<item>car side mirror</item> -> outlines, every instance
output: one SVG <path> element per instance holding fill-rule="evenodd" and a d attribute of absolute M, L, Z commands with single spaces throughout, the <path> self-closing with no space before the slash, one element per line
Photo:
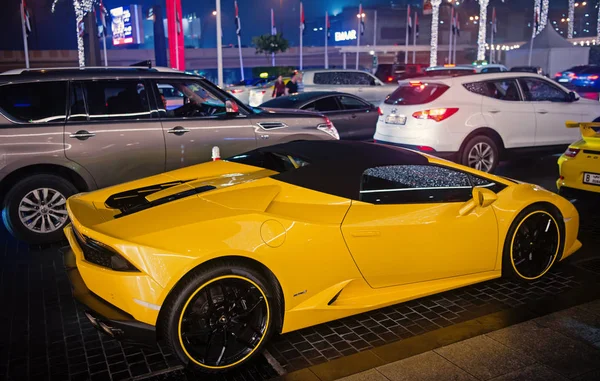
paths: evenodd
<path fill-rule="evenodd" d="M 571 91 L 570 91 L 568 95 L 569 96 L 569 100 L 570 102 L 574 102 L 578 100 L 578 98 L 575 92 Z"/>
<path fill-rule="evenodd" d="M 225 105 L 226 112 L 227 116 L 231 116 L 231 117 L 239 115 L 239 107 L 237 103 L 231 100 L 226 100 Z"/>
<path fill-rule="evenodd" d="M 478 207 L 484 208 L 488 207 L 494 203 L 498 198 L 497 194 L 490 190 L 486 188 L 474 187 L 472 191 L 472 199 L 466 202 L 460 210 L 458 215 L 465 216 L 469 214 Z"/>

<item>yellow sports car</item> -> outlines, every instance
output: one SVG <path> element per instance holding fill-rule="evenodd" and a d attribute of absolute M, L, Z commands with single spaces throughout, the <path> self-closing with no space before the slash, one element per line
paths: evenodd
<path fill-rule="evenodd" d="M 153 342 L 159 338 L 170 345 L 181 361 L 208 372 L 224 371 L 247 361 L 261 349 L 271 333 L 283 333 L 505 275 L 532 281 L 544 275 L 553 265 L 582 247 L 577 238 L 580 216 L 568 200 L 534 185 L 519 183 L 401 148 L 356 142 L 298 141 L 259 149 L 228 159 L 203 164 L 70 198 L 67 205 L 72 224 L 65 229 L 71 248 L 65 258 L 75 297 L 89 308 L 87 315 L 93 325 L 116 338 Z"/>
<path fill-rule="evenodd" d="M 579 123 L 570 121 L 566 123 L 567 128 L 581 128 L 582 140 L 576 142 L 570 145 L 566 152 L 560 157 L 558 161 L 560 177 L 557 182 L 557 186 L 561 195 L 571 198 L 575 198 L 596 193 L 600 193 L 600 123 Z"/>

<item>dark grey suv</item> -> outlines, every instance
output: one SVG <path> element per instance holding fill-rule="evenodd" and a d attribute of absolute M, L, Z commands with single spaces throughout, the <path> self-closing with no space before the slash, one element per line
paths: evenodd
<path fill-rule="evenodd" d="M 340 138 L 333 124 L 323 115 L 305 112 L 267 112 L 249 108 L 205 79 L 168 69 L 134 68 L 40 69 L 12 71 L 0 75 L 0 196 L 3 204 L 2 215 L 4 223 L 10 232 L 18 238 L 33 243 L 53 242 L 62 239 L 62 229 L 67 222 L 66 199 L 72 195 L 211 160 L 212 147 L 219 146 L 222 157 L 232 156 L 262 146 L 295 140 Z"/>

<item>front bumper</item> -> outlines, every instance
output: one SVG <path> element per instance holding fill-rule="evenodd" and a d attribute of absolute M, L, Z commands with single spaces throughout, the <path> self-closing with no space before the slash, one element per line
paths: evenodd
<path fill-rule="evenodd" d="M 118 340 L 150 346 L 156 346 L 156 332 L 154 326 L 135 320 L 132 316 L 114 306 L 91 292 L 83 280 L 77 266 L 75 255 L 71 249 L 65 252 L 64 257 L 66 270 L 72 287 L 73 295 L 77 301 L 83 305 L 86 309 L 85 315 L 93 326 L 100 331 Z"/>
<path fill-rule="evenodd" d="M 444 159 L 457 162 L 458 158 L 458 152 L 439 152 L 434 150 L 432 151 L 422 149 L 421 146 L 406 144 L 396 143 L 377 139 L 373 142 L 380 144 L 395 146 L 412 150 L 421 152 Z"/>

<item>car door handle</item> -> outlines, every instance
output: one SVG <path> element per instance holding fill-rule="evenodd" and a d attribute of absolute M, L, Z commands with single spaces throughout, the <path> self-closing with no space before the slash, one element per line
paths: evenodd
<path fill-rule="evenodd" d="M 357 115 L 356 114 L 352 114 L 351 117 L 352 119 L 356 119 L 357 117 Z"/>
<path fill-rule="evenodd" d="M 83 141 L 95 136 L 96 134 L 88 132 L 89 131 L 84 130 L 80 130 L 73 134 L 70 134 L 70 138 L 75 138 Z"/>
<path fill-rule="evenodd" d="M 496 109 L 491 109 L 487 111 L 491 113 L 493 114 L 496 114 L 501 112 L 500 110 Z"/>
<path fill-rule="evenodd" d="M 547 114 L 550 112 L 546 110 L 539 110 L 538 113 L 541 114 Z"/>
<path fill-rule="evenodd" d="M 380 232 L 378 231 L 356 231 L 358 232 L 353 232 L 351 235 L 354 237 L 358 238 L 369 237 L 375 237 L 380 236 Z"/>
<path fill-rule="evenodd" d="M 168 130 L 168 133 L 178 135 L 176 136 L 181 136 L 185 134 L 186 133 L 190 132 L 190 130 L 180 126 L 178 126 Z"/>

